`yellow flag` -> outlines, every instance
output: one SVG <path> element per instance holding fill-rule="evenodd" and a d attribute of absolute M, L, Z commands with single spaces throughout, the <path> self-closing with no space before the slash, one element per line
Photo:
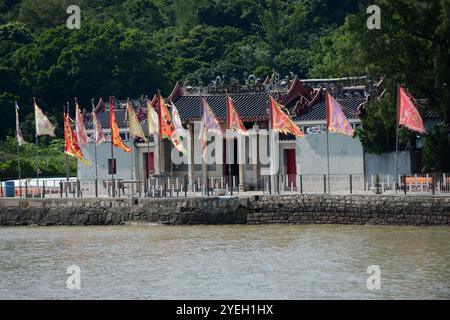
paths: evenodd
<path fill-rule="evenodd" d="M 130 100 L 128 100 L 127 105 L 127 111 L 129 119 L 130 133 L 131 137 L 137 138 L 138 137 L 142 139 L 147 142 L 147 140 L 144 133 L 136 114 L 132 107 Z"/>
<path fill-rule="evenodd" d="M 147 117 L 148 129 L 149 135 L 155 135 L 159 134 L 159 118 L 158 114 L 155 110 L 152 105 L 152 102 L 149 100 L 147 100 Z"/>

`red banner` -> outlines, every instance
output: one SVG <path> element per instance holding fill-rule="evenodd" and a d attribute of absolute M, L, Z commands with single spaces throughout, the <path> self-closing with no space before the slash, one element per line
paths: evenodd
<path fill-rule="evenodd" d="M 270 97 L 270 109 L 272 128 L 274 131 L 286 134 L 292 134 L 299 137 L 304 137 L 304 133 L 302 131 L 293 121 L 289 115 L 282 110 L 284 107 L 275 101 L 274 97 Z"/>
<path fill-rule="evenodd" d="M 398 93 L 399 97 L 398 116 L 399 122 L 399 126 L 404 126 L 410 129 L 410 130 L 425 134 L 426 130 L 424 126 L 423 121 L 417 108 L 415 99 L 407 92 L 407 90 L 402 87 L 399 87 L 399 91 Z"/>

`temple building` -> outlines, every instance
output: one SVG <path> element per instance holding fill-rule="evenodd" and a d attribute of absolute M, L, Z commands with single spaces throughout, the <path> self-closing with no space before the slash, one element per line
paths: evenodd
<path fill-rule="evenodd" d="M 201 151 L 198 133 L 202 117 L 201 97 L 205 98 L 222 124 L 226 129 L 227 117 L 227 93 L 235 102 L 236 108 L 247 129 L 251 129 L 255 132 L 269 128 L 269 96 L 273 97 L 288 109 L 291 116 L 306 135 L 302 138 L 280 134 L 278 149 L 270 153 L 269 158 L 278 160 L 279 165 L 278 174 L 287 176 L 294 185 L 295 175 L 323 175 L 329 171 L 331 175 L 351 175 L 395 174 L 395 155 L 391 153 L 376 155 L 366 153 L 359 139 L 337 134 L 329 133 L 329 170 L 327 159 L 327 143 L 326 125 L 327 121 L 326 92 L 330 92 L 343 107 L 344 114 L 355 129 L 361 126 L 361 117 L 364 107 L 368 100 L 382 97 L 385 89 L 385 80 L 371 81 L 365 77 L 333 79 L 312 79 L 302 80 L 297 77 L 280 81 L 274 77 L 268 78 L 262 83 L 248 83 L 244 85 L 213 85 L 205 87 L 185 87 L 177 83 L 167 101 L 172 101 L 178 110 L 184 127 L 191 133 L 192 141 L 189 146 L 187 163 L 175 164 L 171 161 L 172 143 L 168 140 L 164 140 L 159 151 L 159 144 L 151 136 L 148 142 L 137 140 L 131 141 L 126 116 L 126 101 L 115 101 L 116 116 L 123 140 L 129 147 L 133 142 L 132 155 L 115 147 L 114 154 L 116 168 L 115 179 L 132 180 L 143 180 L 152 175 L 161 173 L 173 177 L 189 177 L 190 181 L 194 181 L 207 171 L 208 176 L 225 178 L 234 177 L 241 188 L 247 190 L 256 189 L 262 182 L 262 171 L 267 164 L 251 161 L 249 155 L 261 148 L 260 142 L 252 143 L 247 139 L 242 143 L 223 144 L 223 161 L 219 164 L 202 165 L 193 159 L 201 159 Z M 107 180 L 111 178 L 111 145 L 109 141 L 97 146 L 98 179 Z M 146 99 L 142 97 L 131 101 L 145 132 L 147 132 L 146 108 Z M 399 174 L 410 174 L 414 170 L 414 159 L 410 152 L 401 152 Z M 105 134 L 109 137 L 109 107 L 107 103 L 96 111 Z M 78 179 L 95 179 L 95 166 L 88 166 L 78 163 Z M 92 142 L 88 147 L 83 149 L 86 159 L 94 163 L 94 146 Z M 93 125 L 92 120 L 87 113 L 85 118 L 88 135 L 93 136 Z M 237 158 L 240 151 L 244 155 L 246 162 L 238 164 Z M 231 165 L 227 165 L 230 157 L 234 157 Z M 152 105 L 156 106 L 157 102 L 153 97 Z"/>

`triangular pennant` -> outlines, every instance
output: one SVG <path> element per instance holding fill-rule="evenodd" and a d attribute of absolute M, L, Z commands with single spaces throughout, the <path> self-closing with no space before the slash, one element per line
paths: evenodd
<path fill-rule="evenodd" d="M 84 123 L 84 118 L 80 110 L 80 108 L 78 103 L 76 100 L 75 105 L 75 110 L 76 115 L 75 119 L 76 123 L 76 131 L 78 142 L 80 145 L 87 146 L 89 145 L 88 137 L 86 131 Z"/>
<path fill-rule="evenodd" d="M 96 108 L 94 108 L 94 104 L 92 101 L 92 109 L 93 107 L 92 114 L 92 118 L 94 130 L 95 142 L 98 146 L 99 145 L 106 141 L 106 138 L 104 134 L 103 129 L 98 119 L 97 114 L 97 110 L 101 110 L 102 107 L 101 104 L 104 105 L 103 99 L 101 97 L 100 100 Z"/>
<path fill-rule="evenodd" d="M 160 108 L 159 112 L 160 122 L 160 133 L 162 138 L 168 139 L 172 141 L 172 143 L 177 150 L 185 155 L 187 152 L 185 148 L 182 141 L 176 130 L 172 120 L 172 115 L 169 111 L 167 107 L 166 103 L 163 98 L 159 94 L 159 104 Z"/>
<path fill-rule="evenodd" d="M 418 110 L 415 99 L 409 94 L 407 90 L 402 87 L 399 87 L 399 101 L 398 112 L 399 126 L 404 126 L 408 128 L 413 131 L 420 132 L 418 133 L 426 134 L 427 132 L 422 119 Z"/>
<path fill-rule="evenodd" d="M 339 133 L 345 135 L 353 137 L 354 133 L 354 130 L 350 124 L 342 109 L 342 107 L 337 101 L 337 100 L 332 97 L 331 94 L 327 93 L 327 124 L 329 132 Z"/>
<path fill-rule="evenodd" d="M 227 96 L 228 126 L 228 128 L 237 132 L 240 134 L 244 135 L 248 135 L 247 129 L 245 127 L 237 111 L 236 112 L 236 107 L 234 102 L 231 98 L 231 97 Z"/>
<path fill-rule="evenodd" d="M 159 134 L 159 118 L 158 114 L 155 110 L 152 105 L 152 102 L 149 100 L 147 100 L 147 121 L 148 131 L 149 135 L 155 135 Z"/>
<path fill-rule="evenodd" d="M 19 123 L 19 115 L 18 110 L 19 112 L 19 107 L 17 103 L 18 102 L 15 102 L 15 106 L 16 122 L 16 138 L 19 145 L 20 146 L 24 144 L 26 144 L 25 143 L 22 132 L 21 131 Z"/>
<path fill-rule="evenodd" d="M 42 110 L 38 107 L 37 103 L 34 100 L 35 118 L 36 134 L 37 136 L 41 136 L 48 135 L 52 137 L 55 137 L 55 128 L 44 114 Z"/>
<path fill-rule="evenodd" d="M 140 138 L 147 142 L 147 140 L 139 121 L 137 116 L 133 108 L 130 100 L 128 100 L 127 103 L 127 112 L 129 120 L 130 133 L 131 137 L 138 138 Z"/>
<path fill-rule="evenodd" d="M 285 107 L 275 101 L 274 97 L 270 97 L 270 107 L 271 119 L 272 129 L 276 132 L 287 134 L 292 134 L 298 137 L 304 137 L 304 134 L 300 128 L 294 123 L 289 114 L 285 113 L 282 109 L 286 109 Z"/>
<path fill-rule="evenodd" d="M 120 132 L 118 126 L 114 110 L 114 100 L 112 97 L 110 100 L 110 121 L 111 137 L 111 141 L 114 147 L 117 147 L 121 149 L 126 152 L 130 152 L 131 151 L 123 142 L 120 136 Z"/>
<path fill-rule="evenodd" d="M 208 142 L 208 133 L 214 133 L 219 135 L 223 135 L 223 130 L 218 119 L 212 109 L 209 105 L 205 98 L 202 98 L 203 114 L 200 133 L 200 136 L 199 136 L 202 148 L 202 157 L 204 158 L 206 157 L 206 153 Z"/>

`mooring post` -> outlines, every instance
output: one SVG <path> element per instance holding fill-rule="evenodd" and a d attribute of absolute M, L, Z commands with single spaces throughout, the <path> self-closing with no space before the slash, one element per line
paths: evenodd
<path fill-rule="evenodd" d="M 76 184 L 77 188 L 77 196 L 79 199 L 80 195 L 80 182 L 77 178 Z"/>
<path fill-rule="evenodd" d="M 406 187 L 407 189 L 406 182 L 406 175 L 403 175 L 403 187 L 405 196 L 407 194 L 407 190 Z"/>
<path fill-rule="evenodd" d="M 435 175 L 436 177 L 435 173 L 432 173 L 431 179 L 432 177 L 431 183 L 432 191 L 432 195 L 435 195 Z"/>
<path fill-rule="evenodd" d="M 269 184 L 269 193 L 271 196 L 272 192 L 272 179 L 271 175 L 267 176 L 269 177 L 269 182 L 268 180 Z"/>
<path fill-rule="evenodd" d="M 352 190 L 353 192 L 352 187 L 352 175 L 351 173 L 349 177 L 350 181 L 349 179 L 350 183 L 350 192 L 352 195 Z"/>
<path fill-rule="evenodd" d="M 303 194 L 303 176 L 304 175 L 300 174 L 300 193 Z"/>
<path fill-rule="evenodd" d="M 231 196 L 233 196 L 234 182 L 234 177 L 230 175 L 230 186 Z"/>
<path fill-rule="evenodd" d="M 326 182 L 326 176 L 324 173 L 323 177 L 324 187 L 324 193 L 326 194 L 327 193 Z"/>

